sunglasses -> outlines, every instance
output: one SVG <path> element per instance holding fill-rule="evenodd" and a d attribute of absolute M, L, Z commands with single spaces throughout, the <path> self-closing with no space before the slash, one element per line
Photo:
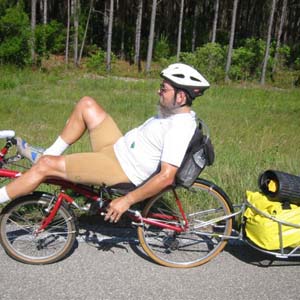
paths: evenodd
<path fill-rule="evenodd" d="M 159 90 L 160 93 L 165 93 L 169 91 L 175 91 L 175 89 L 173 88 L 167 88 L 163 85 L 165 84 L 161 84 Z"/>

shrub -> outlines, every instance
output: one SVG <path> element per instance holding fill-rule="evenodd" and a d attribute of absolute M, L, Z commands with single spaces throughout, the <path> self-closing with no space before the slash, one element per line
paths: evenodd
<path fill-rule="evenodd" d="M 255 55 L 251 50 L 245 47 L 241 47 L 233 50 L 232 60 L 232 64 L 230 70 L 230 77 L 231 79 L 240 80 L 246 80 L 250 79 L 251 75 L 251 66 L 252 66 Z"/>
<path fill-rule="evenodd" d="M 181 52 L 180 55 L 180 61 L 184 63 L 189 64 L 193 66 L 196 66 L 197 64 L 196 57 L 195 53 L 189 52 Z"/>
<path fill-rule="evenodd" d="M 170 56 L 172 57 L 165 58 L 161 58 L 159 62 L 160 69 L 166 68 L 168 65 L 178 62 L 177 59 L 177 57 L 175 56 Z"/>
<path fill-rule="evenodd" d="M 254 54 L 250 68 L 249 73 L 250 71 L 250 76 L 253 78 L 260 78 L 261 74 L 262 65 L 265 53 L 266 44 L 265 41 L 264 41 L 260 39 L 250 38 L 245 40 L 244 47 L 250 51 Z"/>
<path fill-rule="evenodd" d="M 216 43 L 208 43 L 201 47 L 196 49 L 195 54 L 195 62 L 194 66 L 198 69 L 203 73 L 205 77 L 211 81 L 219 81 L 224 79 L 225 75 L 224 76 L 225 60 L 225 50 L 220 44 Z"/>
<path fill-rule="evenodd" d="M 282 45 L 278 50 L 278 58 L 276 64 L 276 69 L 279 70 L 283 70 L 287 68 L 288 62 L 290 58 L 291 51 L 290 47 L 286 45 Z M 272 45 L 270 53 L 271 54 L 270 61 L 272 66 L 273 66 L 276 47 L 275 42 Z"/>
<path fill-rule="evenodd" d="M 162 35 L 159 39 L 155 44 L 154 51 L 154 60 L 159 61 L 160 61 L 169 57 L 170 55 L 170 50 L 168 40 L 166 36 Z"/>
<path fill-rule="evenodd" d="M 36 40 L 35 43 L 35 49 L 37 54 L 41 57 L 48 57 L 50 53 L 53 54 L 61 53 L 65 48 L 65 33 L 63 24 L 62 24 L 54 20 L 49 23 L 45 25 L 44 24 L 36 26 L 35 35 Z"/>
<path fill-rule="evenodd" d="M 106 52 L 100 48 L 99 48 L 97 52 L 93 54 L 88 58 L 87 59 L 86 66 L 87 64 L 88 69 L 95 71 L 99 71 L 100 72 L 105 71 L 106 67 Z M 113 63 L 116 61 L 116 57 L 112 52 L 111 58 L 111 62 Z"/>
<path fill-rule="evenodd" d="M 196 49 L 195 53 L 187 52 L 181 52 L 180 54 L 179 61 L 193 66 L 197 69 L 210 81 L 218 81 L 223 80 L 224 76 L 224 64 L 225 60 L 224 58 L 225 52 L 221 45 L 214 43 L 209 43 L 205 45 Z M 167 59 L 161 59 L 160 63 L 163 68 L 170 64 L 176 62 L 176 58 L 177 57 L 173 56 Z"/>
<path fill-rule="evenodd" d="M 5 13 L 0 19 L 0 62 L 3 64 L 12 63 L 21 66 L 25 65 L 29 61 L 30 53 L 28 42 L 30 39 L 30 31 L 29 20 L 27 15 L 24 11 L 21 5 L 17 5 L 14 7 L 6 9 Z"/>

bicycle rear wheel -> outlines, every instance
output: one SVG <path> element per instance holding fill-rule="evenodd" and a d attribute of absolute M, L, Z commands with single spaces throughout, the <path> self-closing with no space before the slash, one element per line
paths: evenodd
<path fill-rule="evenodd" d="M 199 179 L 193 185 L 190 189 L 180 188 L 176 188 L 176 193 L 180 201 L 188 222 L 188 228 L 179 234 L 174 230 L 167 229 L 156 226 L 144 224 L 143 226 L 138 227 L 138 237 L 142 247 L 147 254 L 156 262 L 165 266 L 179 268 L 187 268 L 202 265 L 210 260 L 223 250 L 232 231 L 232 206 L 226 194 L 218 187 L 207 181 Z M 186 225 L 176 201 L 174 191 L 170 189 L 149 201 L 142 213 L 143 216 L 161 223 L 170 224 L 183 228 Z"/>
<path fill-rule="evenodd" d="M 33 264 L 47 264 L 56 262 L 68 255 L 72 248 L 76 238 L 76 227 L 73 213 L 63 204 L 59 209 L 53 220 L 44 231 L 37 233 L 36 232 L 44 218 L 48 213 L 51 203 L 50 197 L 45 194 L 39 193 L 34 194 L 18 198 L 14 200 L 5 207 L 1 213 L 0 218 L 0 242 L 7 254 L 14 259 L 24 263 Z"/>

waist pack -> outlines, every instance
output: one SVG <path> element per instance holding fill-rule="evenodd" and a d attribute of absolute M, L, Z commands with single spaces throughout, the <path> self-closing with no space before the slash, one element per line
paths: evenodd
<path fill-rule="evenodd" d="M 196 128 L 188 147 L 181 165 L 178 170 L 176 174 L 176 184 L 186 187 L 190 187 L 194 183 L 196 179 L 206 166 L 212 165 L 214 161 L 214 150 L 213 146 L 209 137 L 203 134 L 202 127 L 202 123 L 200 120 L 198 128 Z"/>
<path fill-rule="evenodd" d="M 296 226 L 300 227 L 300 207 L 294 204 L 290 204 L 289 208 L 284 208 L 283 203 L 278 201 L 271 200 L 266 196 L 258 192 L 253 192 L 247 191 L 247 200 L 252 207 L 248 207 L 245 211 L 244 215 L 245 219 L 245 233 L 248 239 L 250 239 L 253 243 L 261 248 L 268 250 L 278 250 L 284 248 L 291 247 L 293 248 L 300 245 L 300 229 Z"/>

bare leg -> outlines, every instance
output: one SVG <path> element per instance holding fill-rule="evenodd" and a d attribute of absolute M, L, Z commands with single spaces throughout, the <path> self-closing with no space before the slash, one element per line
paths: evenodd
<path fill-rule="evenodd" d="M 10 183 L 6 187 L 6 192 L 11 199 L 27 194 L 33 191 L 46 179 L 53 176 L 67 179 L 65 163 L 65 158 L 62 156 L 52 156 L 46 155 L 41 157 L 38 161 L 32 168 Z M 105 118 L 107 114 L 103 108 L 93 99 L 89 97 L 83 97 L 76 105 L 60 136 L 66 143 L 71 144 L 78 140 L 82 136 L 86 129 L 89 131 L 98 126 Z"/>
<path fill-rule="evenodd" d="M 70 117 L 60 135 L 63 140 L 67 143 L 71 145 L 75 142 L 82 136 L 86 129 L 91 130 L 98 126 L 102 122 L 106 116 L 105 110 L 92 98 L 86 96 L 81 99 L 76 105 Z"/>
<path fill-rule="evenodd" d="M 13 181 L 9 183 L 6 187 L 7 193 L 11 199 L 15 199 L 15 198 L 29 193 L 35 190 L 43 181 L 49 177 L 53 177 L 53 176 L 62 178 L 66 180 L 65 163 L 65 158 L 62 156 L 49 156 L 45 155 L 47 156 L 42 156 L 36 164 L 32 166 L 32 168 Z"/>
<path fill-rule="evenodd" d="M 91 130 L 98 126 L 106 117 L 106 113 L 102 107 L 92 98 L 86 96 L 81 99 L 76 105 L 70 117 L 61 133 L 49 148 L 48 146 L 45 151 L 41 150 L 40 151 L 33 147 L 29 145 L 22 138 L 17 138 L 17 148 L 18 152 L 28 159 L 33 163 L 36 163 L 42 154 L 47 155 L 59 156 L 72 144 L 78 140 L 82 136 L 86 129 Z"/>

